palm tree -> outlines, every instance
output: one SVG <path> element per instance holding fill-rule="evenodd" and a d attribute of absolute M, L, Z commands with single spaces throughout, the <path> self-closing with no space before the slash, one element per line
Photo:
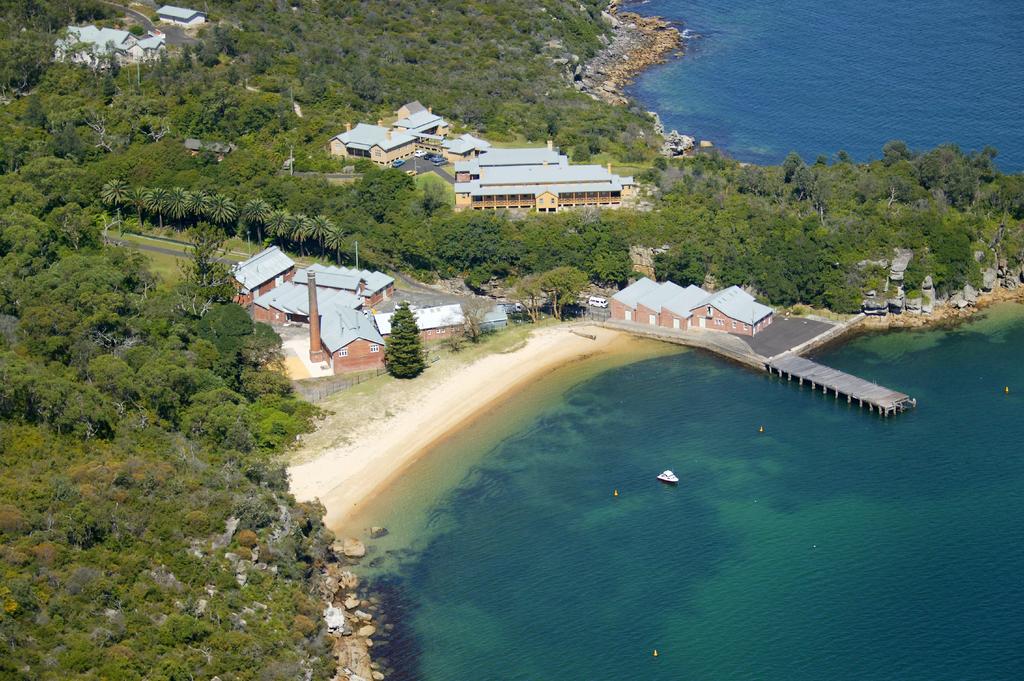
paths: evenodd
<path fill-rule="evenodd" d="M 266 225 L 271 235 L 280 239 L 287 238 L 290 219 L 289 214 L 283 210 L 273 210 L 269 215 L 266 222 Z"/>
<path fill-rule="evenodd" d="M 186 211 L 197 221 L 208 216 L 209 212 L 211 199 L 209 194 L 202 190 L 195 190 L 197 191 L 187 192 L 185 203 Z"/>
<path fill-rule="evenodd" d="M 102 201 L 114 207 L 121 207 L 129 202 L 129 196 L 132 190 L 128 183 L 121 179 L 111 179 L 102 186 L 100 193 L 100 197 Z"/>
<path fill-rule="evenodd" d="M 271 208 L 269 204 L 262 199 L 256 198 L 248 201 L 244 204 L 240 212 L 242 221 L 248 228 L 256 227 L 258 241 L 262 242 L 263 238 L 262 233 L 262 227 L 266 225 L 271 212 Z"/>
<path fill-rule="evenodd" d="M 235 220 L 238 214 L 237 208 L 234 202 L 230 198 L 220 194 L 215 194 L 209 198 L 209 203 L 207 213 L 214 222 L 220 225 L 224 225 Z"/>
<path fill-rule="evenodd" d="M 310 237 L 319 243 L 321 252 L 325 251 L 325 238 L 327 234 L 333 227 L 331 220 L 322 215 L 318 215 L 310 219 Z"/>
<path fill-rule="evenodd" d="M 167 211 L 168 215 L 180 223 L 189 213 L 188 205 L 189 203 L 189 192 L 181 187 L 174 187 L 168 192 L 167 207 Z"/>
<path fill-rule="evenodd" d="M 146 191 L 145 198 L 145 206 L 147 210 L 158 215 L 159 227 L 163 229 L 163 214 L 167 212 L 170 193 L 167 189 L 160 187 L 156 187 Z"/>
<path fill-rule="evenodd" d="M 126 203 L 131 205 L 136 209 L 140 227 L 142 224 L 142 210 L 147 207 L 147 190 L 141 187 L 134 187 L 129 190 L 127 197 Z"/>
<path fill-rule="evenodd" d="M 304 214 L 296 214 L 290 217 L 288 228 L 289 234 L 293 241 L 297 242 L 300 247 L 300 254 L 305 257 L 305 240 L 309 238 L 311 231 L 311 221 L 309 217 Z"/>
<path fill-rule="evenodd" d="M 345 234 L 341 226 L 333 224 L 329 220 L 330 228 L 325 235 L 325 246 L 335 251 L 338 266 L 340 266 L 341 262 L 341 253 L 345 244 L 344 243 Z"/>

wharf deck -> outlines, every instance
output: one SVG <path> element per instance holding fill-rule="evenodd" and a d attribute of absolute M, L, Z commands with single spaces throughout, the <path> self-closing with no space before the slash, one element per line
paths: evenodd
<path fill-rule="evenodd" d="M 879 414 L 886 417 L 916 406 L 916 400 L 905 394 L 825 366 L 796 355 L 785 355 L 768 361 L 765 366 L 770 373 L 776 373 L 790 380 L 797 379 L 801 385 L 808 381 L 814 390 L 820 386 L 825 394 L 833 392 L 837 399 L 844 395 L 849 403 L 857 401 L 860 407 L 867 405 L 870 411 L 877 410 Z"/>

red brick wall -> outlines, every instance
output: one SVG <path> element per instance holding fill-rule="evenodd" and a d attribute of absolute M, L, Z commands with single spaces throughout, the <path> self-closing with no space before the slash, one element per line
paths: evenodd
<path fill-rule="evenodd" d="M 659 325 L 659 310 L 653 310 L 641 304 L 637 304 L 634 320 L 638 323 L 644 325 L 651 325 L 650 316 L 654 315 L 654 324 L 655 326 Z"/>
<path fill-rule="evenodd" d="M 259 285 L 256 290 L 244 295 L 239 292 L 234 298 L 234 302 L 247 308 L 252 305 L 254 298 L 264 294 L 275 288 L 277 284 L 275 277 Z M 290 282 L 294 277 L 296 272 L 294 267 L 285 272 L 283 276 L 283 281 Z M 236 286 L 240 286 L 236 281 Z"/>
<path fill-rule="evenodd" d="M 753 336 L 755 332 L 753 328 L 748 324 L 744 330 L 744 323 L 733 319 L 714 307 L 712 307 L 712 316 L 706 319 L 706 307 L 702 307 L 693 309 L 693 318 L 692 327 L 699 328 L 699 318 L 705 318 L 705 328 L 710 330 L 723 331 L 737 335 L 746 336 Z M 758 331 L 760 331 L 766 324 L 758 324 Z"/>
<path fill-rule="evenodd" d="M 384 366 L 384 345 L 378 345 L 378 352 L 371 352 L 371 343 L 362 339 L 357 339 L 344 348 L 335 351 L 332 357 L 333 373 L 338 374 L 353 371 L 378 368 Z M 347 351 L 347 356 L 343 356 L 343 351 Z"/>
<path fill-rule="evenodd" d="M 253 316 L 254 320 L 274 324 L 280 324 L 288 321 L 285 313 L 272 307 L 264 308 L 257 306 L 253 306 Z"/>
<path fill-rule="evenodd" d="M 679 330 L 687 329 L 689 326 L 689 319 L 683 317 L 669 310 L 663 309 L 660 316 L 660 326 L 669 329 L 675 329 L 673 322 L 674 318 L 679 320 Z"/>
<path fill-rule="evenodd" d="M 622 321 L 635 321 L 635 313 L 632 320 L 626 318 L 626 311 L 632 311 L 632 308 L 614 298 L 610 299 L 610 305 L 611 319 Z"/>
<path fill-rule="evenodd" d="M 389 285 L 384 289 L 375 293 L 366 299 L 366 303 L 370 306 L 375 306 L 392 297 L 394 293 L 394 289 L 393 285 Z"/>

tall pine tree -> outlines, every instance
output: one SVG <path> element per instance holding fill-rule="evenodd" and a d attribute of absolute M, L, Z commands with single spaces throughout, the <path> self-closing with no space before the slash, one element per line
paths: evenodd
<path fill-rule="evenodd" d="M 426 364 L 419 331 L 413 313 L 405 302 L 396 308 L 391 320 L 391 332 L 385 348 L 385 359 L 388 372 L 397 378 L 413 378 L 419 375 L 424 369 Z"/>

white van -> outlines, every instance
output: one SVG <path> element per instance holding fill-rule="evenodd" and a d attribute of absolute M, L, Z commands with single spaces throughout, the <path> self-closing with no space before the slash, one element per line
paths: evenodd
<path fill-rule="evenodd" d="M 592 307 L 601 308 L 608 308 L 608 302 L 607 298 L 602 297 L 598 296 L 590 296 L 588 300 L 588 305 Z"/>

